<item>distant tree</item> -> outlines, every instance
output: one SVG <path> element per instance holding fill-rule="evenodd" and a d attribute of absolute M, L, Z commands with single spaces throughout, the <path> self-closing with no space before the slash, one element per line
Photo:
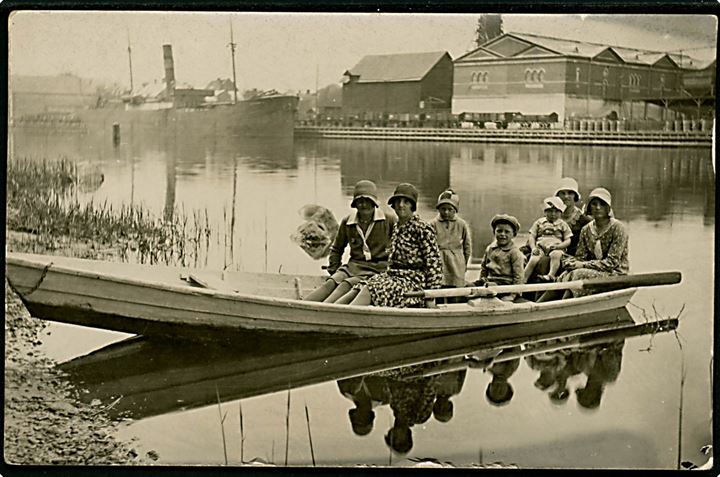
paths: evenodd
<path fill-rule="evenodd" d="M 476 29 L 475 44 L 478 47 L 492 39 L 497 37 L 503 34 L 503 22 L 501 14 L 482 14 L 478 20 Z"/>

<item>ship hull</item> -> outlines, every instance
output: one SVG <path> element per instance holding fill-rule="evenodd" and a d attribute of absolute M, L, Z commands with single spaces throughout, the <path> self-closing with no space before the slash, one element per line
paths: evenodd
<path fill-rule="evenodd" d="M 154 110 L 99 108 L 79 111 L 77 114 L 88 133 L 108 133 L 116 123 L 122 131 L 175 133 L 180 134 L 227 136 L 238 136 L 252 138 L 277 138 L 292 137 L 297 98 L 293 96 L 276 96 L 242 101 L 232 105 L 220 105 L 206 108 L 178 109 L 173 108 Z"/>

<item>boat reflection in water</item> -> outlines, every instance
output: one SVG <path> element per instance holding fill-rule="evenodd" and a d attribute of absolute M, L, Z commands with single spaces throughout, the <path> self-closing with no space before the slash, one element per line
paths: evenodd
<path fill-rule="evenodd" d="M 348 413 L 355 434 L 364 435 L 372 429 L 375 406 L 390 406 L 396 419 L 386 437 L 387 443 L 398 452 L 407 452 L 412 445 L 411 427 L 432 417 L 444 423 L 453 417 L 453 397 L 460 393 L 467 372 L 482 369 L 494 375 L 486 394 L 489 404 L 501 405 L 513 397 L 512 376 L 523 359 L 540 374 L 536 386 L 549 390 L 553 400 L 568 400 L 569 392 L 565 387 L 568 376 L 581 373 L 587 374 L 587 384 L 576 392 L 578 403 L 589 408 L 599 406 L 604 383 L 617 378 L 623 340 L 627 337 L 676 329 L 677 320 L 667 320 L 639 325 L 634 324 L 626 308 L 582 317 L 583 328 L 573 327 L 577 316 L 551 322 L 489 328 L 478 331 L 429 337 L 383 337 L 358 340 L 327 337 L 278 336 L 272 333 L 244 332 L 237 335 L 232 346 L 208 342 L 179 343 L 134 337 L 64 363 L 60 365 L 77 387 L 84 389 L 80 399 L 89 402 L 98 400 L 108 407 L 108 414 L 115 419 L 128 418 L 136 420 L 181 410 L 213 405 L 230 401 L 337 380 L 340 392 L 355 403 Z"/>

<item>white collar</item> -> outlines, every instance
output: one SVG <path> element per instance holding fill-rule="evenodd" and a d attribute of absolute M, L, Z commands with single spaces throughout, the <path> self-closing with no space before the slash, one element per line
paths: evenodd
<path fill-rule="evenodd" d="M 379 207 L 375 207 L 373 218 L 372 221 L 380 221 L 386 219 L 384 212 Z M 348 217 L 347 224 L 349 225 L 353 225 L 357 224 L 357 218 L 358 214 L 357 210 L 353 210 Z"/>

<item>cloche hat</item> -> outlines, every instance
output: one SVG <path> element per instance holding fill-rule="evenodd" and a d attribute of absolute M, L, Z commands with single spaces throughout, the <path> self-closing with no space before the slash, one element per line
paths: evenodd
<path fill-rule="evenodd" d="M 379 206 L 377 198 L 377 187 L 372 181 L 368 180 L 359 180 L 355 185 L 353 195 L 353 199 L 351 203 L 351 207 L 355 207 L 356 200 L 360 198 L 365 198 L 371 200 L 376 207 Z"/>
<path fill-rule="evenodd" d="M 610 192 L 606 189 L 602 187 L 598 187 L 591 192 L 588 197 L 588 204 L 595 198 L 599 199 L 605 203 L 610 207 L 612 207 L 612 198 Z"/>
<path fill-rule="evenodd" d="M 443 192 L 439 195 L 437 203 L 435 208 L 439 208 L 443 204 L 447 204 L 452 205 L 457 212 L 459 209 L 459 195 L 451 189 L 447 189 L 447 190 Z"/>
<path fill-rule="evenodd" d="M 576 196 L 575 201 L 577 202 L 581 199 L 581 195 L 579 191 L 578 185 L 576 180 L 570 177 L 562 177 L 558 186 L 555 192 L 556 197 L 560 191 L 567 190 L 574 192 Z"/>
<path fill-rule="evenodd" d="M 560 198 L 556 196 L 551 196 L 553 197 L 548 197 L 543 200 L 543 210 L 547 210 L 549 208 L 555 208 L 563 212 L 566 210 L 566 206 Z"/>
<path fill-rule="evenodd" d="M 400 183 L 396 188 L 392 196 L 388 200 L 388 204 L 392 206 L 394 201 L 399 198 L 405 198 L 411 201 L 413 205 L 412 210 L 415 211 L 418 197 L 418 192 L 416 188 L 412 184 L 408 183 Z"/>

